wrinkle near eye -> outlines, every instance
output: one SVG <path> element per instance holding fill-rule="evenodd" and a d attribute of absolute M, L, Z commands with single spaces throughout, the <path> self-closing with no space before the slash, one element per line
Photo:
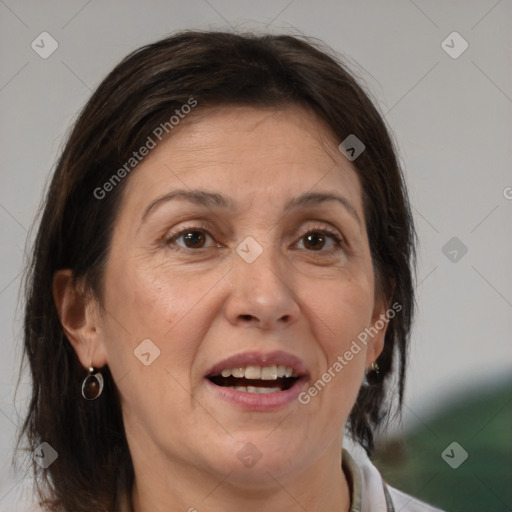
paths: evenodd
<path fill-rule="evenodd" d="M 299 236 L 297 242 L 292 246 L 296 247 L 302 244 L 303 250 L 307 252 L 330 253 L 335 252 L 337 248 L 341 249 L 343 242 L 343 238 L 336 233 L 330 231 L 323 227 L 314 228 L 314 226 L 302 231 Z M 183 228 L 174 233 L 174 232 L 166 237 L 165 243 L 170 246 L 177 247 L 186 251 L 189 250 L 193 252 L 196 250 L 207 249 L 204 244 L 200 247 L 188 246 L 186 240 L 197 239 L 197 234 L 205 243 L 208 239 L 215 241 L 214 237 L 208 232 L 209 227 L 203 225 L 201 226 L 192 226 Z M 316 249 L 308 249 L 305 245 L 305 241 L 312 237 L 316 237 L 322 244 L 320 248 Z M 326 246 L 329 246 L 329 242 L 332 247 L 325 249 Z M 191 234 L 195 234 L 195 237 L 190 237 Z M 216 247 L 220 247 L 217 242 Z M 183 243 L 179 243 L 180 239 Z"/>

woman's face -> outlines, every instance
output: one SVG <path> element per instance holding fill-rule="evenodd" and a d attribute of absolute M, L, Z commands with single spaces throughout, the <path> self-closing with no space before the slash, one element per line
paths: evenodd
<path fill-rule="evenodd" d="M 119 389 L 128 441 L 136 469 L 154 467 L 162 463 L 230 477 L 231 481 L 262 483 L 271 475 L 281 482 L 329 460 L 338 460 L 344 424 L 355 401 L 366 368 L 382 350 L 382 331 L 348 361 L 344 356 L 358 336 L 385 311 L 374 302 L 374 278 L 364 219 L 361 189 L 356 173 L 325 129 L 314 117 L 297 107 L 266 111 L 244 107 L 214 108 L 180 126 L 140 163 L 127 182 L 114 229 L 111 249 L 105 271 L 103 308 L 97 319 L 96 331 L 99 341 L 94 362 L 103 357 Z M 303 393 L 330 369 L 331 380 L 308 401 Z M 319 194 L 334 194 L 342 200 L 323 200 Z M 345 362 L 341 370 L 332 370 L 340 356 Z M 299 380 L 287 377 L 292 369 Z"/>

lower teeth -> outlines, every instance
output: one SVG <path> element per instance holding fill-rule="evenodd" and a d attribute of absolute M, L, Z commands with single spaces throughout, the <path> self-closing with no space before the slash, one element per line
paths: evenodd
<path fill-rule="evenodd" d="M 258 393 L 263 394 L 277 392 L 281 391 L 283 390 L 279 387 L 264 387 L 244 386 L 229 386 L 229 388 L 244 392 L 253 393 Z"/>

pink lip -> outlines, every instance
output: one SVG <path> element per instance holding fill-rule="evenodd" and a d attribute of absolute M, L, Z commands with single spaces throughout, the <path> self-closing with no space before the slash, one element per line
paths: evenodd
<path fill-rule="evenodd" d="M 206 374 L 206 377 L 220 374 L 222 370 L 226 369 L 247 367 L 251 365 L 260 366 L 283 365 L 291 368 L 300 376 L 304 376 L 309 375 L 303 362 L 297 357 L 282 351 L 275 351 L 267 353 L 263 353 L 254 351 L 249 351 L 229 357 L 214 365 Z"/>
<path fill-rule="evenodd" d="M 277 409 L 295 401 L 309 379 L 309 374 L 303 362 L 297 357 L 282 351 L 276 351 L 265 353 L 251 351 L 229 357 L 214 365 L 206 374 L 205 379 L 209 389 L 219 398 L 246 410 L 257 411 L 269 411 Z M 206 377 L 220 374 L 223 369 L 246 367 L 252 365 L 259 366 L 282 365 L 292 368 L 300 377 L 291 388 L 281 391 L 263 394 L 245 392 L 216 385 Z"/>
<path fill-rule="evenodd" d="M 270 411 L 278 409 L 295 401 L 305 386 L 308 380 L 306 376 L 297 380 L 292 387 L 287 390 L 263 394 L 245 392 L 225 387 L 218 386 L 209 380 L 205 379 L 208 387 L 217 397 L 243 409 L 253 411 Z"/>

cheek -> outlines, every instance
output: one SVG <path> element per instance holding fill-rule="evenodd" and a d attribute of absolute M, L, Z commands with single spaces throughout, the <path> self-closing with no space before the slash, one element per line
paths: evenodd
<path fill-rule="evenodd" d="M 163 391 L 174 396 L 174 401 L 184 405 L 191 400 L 189 393 L 183 390 L 192 390 L 197 378 L 197 367 L 198 355 L 219 312 L 218 308 L 224 296 L 219 295 L 226 269 L 207 270 L 199 265 L 190 265 L 189 270 L 174 265 L 166 258 L 135 257 L 111 259 L 105 275 L 105 300 L 108 310 L 104 334 L 107 350 L 108 364 L 124 401 L 131 408 L 138 409 L 151 396 L 150 403 L 165 402 Z M 158 354 L 156 359 L 147 367 L 136 356 L 141 354 L 141 342 L 149 339 L 154 346 L 149 343 L 149 351 L 145 348 L 143 353 L 150 352 L 150 361 L 154 353 Z M 151 414 L 151 409 L 147 409 L 146 414 Z"/>
<path fill-rule="evenodd" d="M 202 330 L 206 322 L 198 322 L 195 310 L 200 309 L 201 301 L 215 283 L 214 279 L 199 272 L 191 276 L 164 267 L 145 265 L 139 261 L 116 261 L 110 263 L 106 273 L 105 286 L 105 325 L 104 336 L 109 355 L 109 365 L 121 374 L 129 368 L 138 369 L 142 362 L 136 358 L 139 345 L 148 338 L 155 346 L 148 344 L 151 354 L 160 352 L 158 356 L 160 365 L 174 371 L 184 372 L 190 367 L 196 350 L 202 337 Z"/>
<path fill-rule="evenodd" d="M 366 345 L 358 338 L 371 323 L 373 307 L 373 296 L 372 279 L 346 277 L 346 278 L 313 284 L 309 282 L 309 288 L 304 284 L 304 290 L 308 290 L 307 307 L 312 310 L 311 318 L 316 330 L 314 334 L 321 352 L 320 365 L 316 370 L 311 383 L 314 389 L 310 388 L 312 400 L 317 401 L 316 406 L 321 407 L 327 416 L 345 419 L 355 401 L 363 377 L 365 366 Z"/>
<path fill-rule="evenodd" d="M 346 344 L 355 339 L 360 332 L 370 325 L 374 304 L 373 280 L 365 273 L 360 273 L 360 275 L 343 273 L 328 280 L 303 282 L 302 290 L 308 290 L 305 294 L 305 301 L 308 306 L 317 316 L 316 324 L 319 330 L 319 339 L 323 339 L 327 343 L 330 352 L 344 350 Z"/>
<path fill-rule="evenodd" d="M 135 337 L 146 337 L 148 332 L 157 333 L 159 338 L 181 319 L 197 300 L 202 291 L 201 274 L 196 275 L 192 280 L 180 272 L 163 265 L 156 265 L 144 259 L 134 257 L 130 260 L 126 259 L 117 263 L 113 260 L 110 262 L 106 281 L 106 301 L 110 308 L 117 313 L 118 317 L 123 319 L 123 323 Z"/>
<path fill-rule="evenodd" d="M 201 300 L 215 283 L 214 279 L 199 273 L 193 279 L 171 269 L 125 261 L 111 266 L 105 282 L 105 298 L 106 310 L 103 336 L 107 349 L 108 364 L 119 391 L 124 411 L 138 424 L 137 418 L 147 418 L 154 427 L 161 421 L 178 423 L 186 422 L 186 418 L 176 418 L 177 410 L 194 406 L 190 393 L 190 373 L 208 321 L 208 309 Z M 173 403 L 181 405 L 174 407 L 169 407 L 169 396 L 173 396 Z"/>

